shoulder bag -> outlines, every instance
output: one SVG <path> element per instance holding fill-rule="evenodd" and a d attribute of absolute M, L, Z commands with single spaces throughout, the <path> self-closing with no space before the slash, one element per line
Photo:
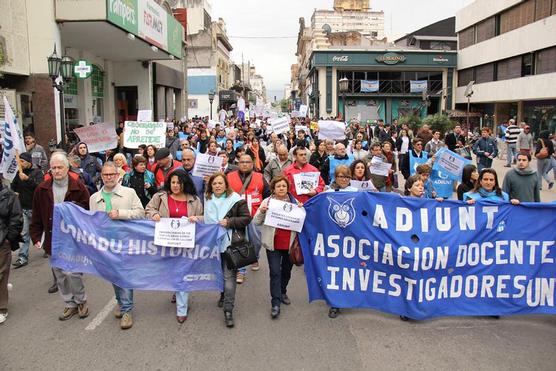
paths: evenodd
<path fill-rule="evenodd" d="M 548 157 L 548 150 L 545 144 L 544 145 L 544 140 L 540 139 L 539 138 L 539 142 L 540 142 L 542 147 L 541 150 L 534 156 L 538 159 L 544 159 Z"/>
<path fill-rule="evenodd" d="M 289 258 L 291 263 L 297 266 L 302 266 L 304 263 L 304 259 L 300 244 L 299 245 L 299 240 L 297 234 L 289 250 Z"/>
<path fill-rule="evenodd" d="M 232 231 L 232 237 L 229 245 L 222 255 L 225 262 L 229 270 L 235 270 L 252 264 L 258 261 L 254 247 L 251 242 L 246 240 L 244 236 L 242 235 L 234 228 Z M 231 208 L 226 217 L 230 218 L 232 210 Z"/>

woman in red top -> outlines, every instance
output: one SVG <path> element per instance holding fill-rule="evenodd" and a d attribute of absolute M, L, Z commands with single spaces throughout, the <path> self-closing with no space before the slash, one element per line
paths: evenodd
<path fill-rule="evenodd" d="M 295 231 L 285 230 L 264 225 L 264 222 L 270 199 L 274 199 L 298 205 L 292 207 L 303 207 L 292 195 L 288 193 L 290 186 L 288 179 L 284 175 L 279 175 L 272 179 L 270 184 L 271 196 L 263 201 L 254 218 L 254 223 L 261 226 L 261 244 L 267 251 L 267 257 L 270 273 L 271 311 L 271 316 L 274 320 L 280 315 L 280 303 L 288 305 L 292 303 L 287 295 L 287 286 L 291 277 L 292 264 L 290 261 L 289 250 L 297 234 Z"/>
<path fill-rule="evenodd" d="M 183 169 L 177 169 L 169 174 L 164 184 L 164 189 L 154 195 L 150 202 L 147 205 L 145 211 L 147 217 L 157 222 L 162 218 L 184 218 L 203 215 L 203 207 L 201 201 L 196 195 L 194 184 L 190 176 Z M 182 323 L 187 319 L 188 301 L 188 292 L 176 292 L 172 300 L 176 302 L 177 314 L 177 322 Z"/>

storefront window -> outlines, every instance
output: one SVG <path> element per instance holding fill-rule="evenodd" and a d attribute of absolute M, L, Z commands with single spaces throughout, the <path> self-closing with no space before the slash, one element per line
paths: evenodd
<path fill-rule="evenodd" d="M 92 96 L 95 97 L 100 97 L 100 98 L 104 97 L 104 73 L 97 65 L 93 65 L 92 70 L 91 78 Z"/>
<path fill-rule="evenodd" d="M 64 94 L 73 95 L 78 95 L 78 89 L 77 80 L 78 79 L 74 78 L 70 80 L 69 83 L 65 84 L 64 89 Z"/>

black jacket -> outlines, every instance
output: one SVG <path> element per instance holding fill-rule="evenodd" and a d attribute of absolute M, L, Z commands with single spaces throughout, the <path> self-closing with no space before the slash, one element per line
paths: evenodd
<path fill-rule="evenodd" d="M 232 235 L 232 243 L 241 242 L 246 239 L 246 228 L 250 223 L 252 219 L 248 206 L 247 202 L 245 200 L 241 200 L 236 202 L 228 212 L 225 217 L 228 221 L 228 225 L 227 227 L 233 230 Z"/>
<path fill-rule="evenodd" d="M 9 241 L 10 246 L 13 251 L 18 249 L 21 238 L 21 233 L 23 226 L 23 221 L 22 212 L 19 200 L 14 192 L 8 188 L 0 185 L 0 249 L 6 241 Z"/>
<path fill-rule="evenodd" d="M 30 178 L 24 181 L 20 179 L 19 174 L 16 175 L 11 184 L 11 188 L 14 192 L 18 193 L 20 204 L 22 209 L 31 210 L 32 208 L 33 195 L 36 188 L 43 180 L 44 175 L 41 169 L 40 169 L 34 165 L 30 168 L 22 170 L 24 171 L 22 172 Z"/>
<path fill-rule="evenodd" d="M 309 163 L 320 171 L 321 171 L 328 156 L 326 152 L 321 156 L 318 152 L 319 151 L 316 151 L 312 153 L 310 158 Z"/>

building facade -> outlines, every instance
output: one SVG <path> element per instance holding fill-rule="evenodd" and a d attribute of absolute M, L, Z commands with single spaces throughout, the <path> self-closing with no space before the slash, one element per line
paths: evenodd
<path fill-rule="evenodd" d="M 90 122 L 116 122 L 136 119 L 138 109 L 153 109 L 154 118 L 181 117 L 185 108 L 183 55 L 185 38 L 184 25 L 174 17 L 172 8 L 166 1 L 140 0 L 131 3 L 118 0 L 92 0 L 73 2 L 58 0 L 46 2 L 27 1 L 16 2 L 1 1 L 2 25 L 1 37 L 6 60 L 0 67 L 3 78 L 0 82 L 0 87 L 16 93 L 14 107 L 17 111 L 25 130 L 34 131 L 38 142 L 46 146 L 51 141 L 59 142 L 62 137 L 60 119 L 62 111 L 67 131 Z M 63 104 L 49 77 L 47 59 L 53 52 L 54 45 L 59 56 L 66 55 L 75 61 L 74 78 L 64 86 Z M 87 73 L 78 73 L 80 67 L 84 67 Z"/>
<path fill-rule="evenodd" d="M 470 98 L 471 110 L 480 113 L 484 125 L 495 126 L 511 118 L 531 124 L 533 134 L 537 135 L 542 130 L 556 131 L 556 0 L 503 0 L 497 1 L 477 0 L 458 12 L 456 16 L 456 30 L 459 38 L 458 53 L 458 79 L 455 99 L 458 106 L 463 109 L 468 101 L 465 95 L 466 86 L 473 81 L 473 94 Z"/>
<path fill-rule="evenodd" d="M 348 120 L 354 118 L 365 121 L 380 118 L 388 122 L 404 115 L 417 115 L 422 117 L 450 109 L 453 104 L 451 95 L 446 93 L 453 86 L 456 63 L 456 51 L 405 50 L 392 48 L 390 49 L 358 50 L 337 49 L 339 50 L 312 51 L 308 80 L 309 104 L 311 112 L 320 117 L 344 117 Z M 348 79 L 348 90 L 344 93 L 339 92 L 339 81 L 342 77 Z"/>

